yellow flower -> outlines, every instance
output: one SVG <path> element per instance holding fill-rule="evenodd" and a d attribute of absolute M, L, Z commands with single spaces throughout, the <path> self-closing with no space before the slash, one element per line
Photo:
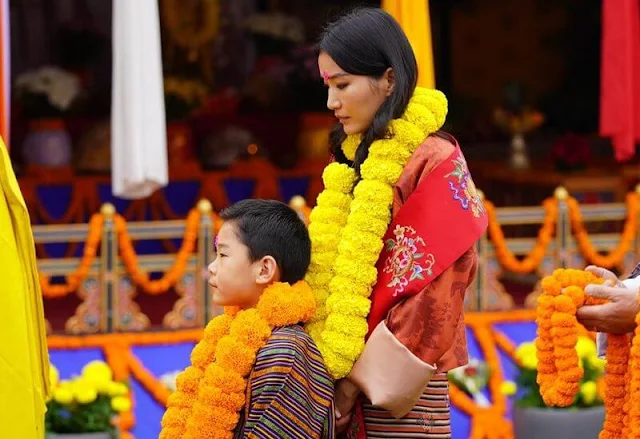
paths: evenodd
<path fill-rule="evenodd" d="M 322 177 L 326 190 L 331 190 L 346 194 L 350 193 L 357 178 L 355 171 L 345 164 L 333 163 L 325 168 Z"/>
<path fill-rule="evenodd" d="M 52 364 L 50 364 L 49 373 L 49 379 L 52 390 L 53 389 L 57 388 L 59 384 L 59 372 L 56 367 Z"/>
<path fill-rule="evenodd" d="M 524 368 L 531 369 L 536 369 L 538 362 L 535 344 L 532 342 L 525 342 L 518 346 L 515 355 L 516 359 Z"/>
<path fill-rule="evenodd" d="M 597 356 L 597 351 L 595 342 L 591 338 L 582 336 L 578 338 L 576 346 L 576 350 L 580 358 L 585 359 L 592 357 Z"/>
<path fill-rule="evenodd" d="M 515 354 L 516 360 L 521 361 L 527 356 L 531 353 L 535 353 L 536 352 L 536 348 L 534 343 L 532 342 L 524 342 L 517 347 Z"/>
<path fill-rule="evenodd" d="M 508 396 L 514 396 L 517 390 L 517 386 L 515 382 L 511 381 L 505 381 L 501 383 L 501 385 L 500 390 L 503 395 Z"/>
<path fill-rule="evenodd" d="M 536 355 L 537 354 L 533 353 L 528 355 L 522 360 L 522 364 L 525 368 L 533 370 L 537 368 L 538 364 L 538 360 Z"/>
<path fill-rule="evenodd" d="M 352 161 L 354 160 L 357 149 L 362 139 L 362 135 L 351 135 L 353 136 L 348 136 L 342 144 L 341 148 L 343 152 L 348 159 Z"/>
<path fill-rule="evenodd" d="M 60 386 L 54 390 L 53 394 L 53 398 L 57 403 L 65 405 L 70 404 L 73 400 L 73 393 L 69 386 Z"/>
<path fill-rule="evenodd" d="M 132 405 L 130 399 L 124 396 L 115 396 L 111 401 L 111 405 L 112 409 L 119 413 L 126 412 L 130 410 Z"/>
<path fill-rule="evenodd" d="M 586 359 L 586 360 L 592 368 L 593 368 L 599 373 L 604 373 L 606 361 L 605 360 L 596 356 L 591 356 Z"/>
<path fill-rule="evenodd" d="M 123 383 L 119 382 L 111 382 L 107 393 L 111 396 L 123 396 L 128 394 L 129 390 L 127 386 Z"/>
<path fill-rule="evenodd" d="M 95 360 L 88 363 L 83 367 L 82 372 L 82 377 L 95 382 L 103 382 L 105 381 L 110 382 L 113 378 L 113 374 L 111 369 L 104 361 Z"/>
<path fill-rule="evenodd" d="M 595 382 L 591 381 L 587 381 L 580 386 L 580 393 L 583 399 L 586 404 L 592 404 L 595 400 L 597 396 L 597 386 Z"/>
<path fill-rule="evenodd" d="M 79 379 L 73 383 L 72 387 L 74 396 L 76 400 L 81 404 L 88 404 L 95 401 L 97 399 L 98 393 L 95 387 L 89 382 Z"/>

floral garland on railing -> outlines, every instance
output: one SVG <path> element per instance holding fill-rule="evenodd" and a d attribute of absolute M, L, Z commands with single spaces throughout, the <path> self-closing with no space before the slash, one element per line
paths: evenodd
<path fill-rule="evenodd" d="M 177 253 L 175 261 L 171 268 L 159 280 L 150 280 L 147 273 L 142 271 L 138 265 L 136 252 L 131 239 L 127 231 L 126 220 L 120 215 L 114 215 L 114 224 L 121 257 L 127 271 L 131 276 L 134 283 L 150 294 L 160 294 L 166 292 L 179 281 L 185 272 L 190 258 L 196 246 L 201 215 L 197 209 L 192 209 L 187 216 L 184 235 L 180 249 Z M 66 283 L 50 285 L 50 278 L 40 273 L 40 282 L 42 293 L 45 298 L 58 298 L 63 297 L 77 290 L 82 280 L 87 276 L 96 257 L 98 248 L 101 242 L 104 223 L 104 215 L 100 213 L 92 215 L 89 225 L 89 229 L 84 248 L 83 256 L 77 269 L 66 277 Z M 214 215 L 214 232 L 219 226 L 219 222 Z"/>
<path fill-rule="evenodd" d="M 603 280 L 586 271 L 571 269 L 558 269 L 551 275 L 544 278 L 542 282 L 542 293 L 538 300 L 537 314 L 538 336 L 536 343 L 538 363 L 538 382 L 543 399 L 547 405 L 565 407 L 571 405 L 579 389 L 579 381 L 583 372 L 576 350 L 576 346 L 580 325 L 576 318 L 577 309 L 582 306 L 588 306 L 606 302 L 586 295 L 584 289 L 585 285 L 602 283 Z M 638 357 L 640 350 L 640 326 L 637 326 L 634 334 L 632 346 L 627 335 L 609 335 L 608 340 L 605 382 L 605 421 L 600 437 L 604 439 L 626 437 L 636 437 L 640 429 L 640 409 L 630 401 L 637 401 L 640 396 L 640 363 Z M 640 312 L 635 320 L 640 325 Z"/>
<path fill-rule="evenodd" d="M 168 271 L 164 273 L 162 279 L 150 280 L 147 273 L 140 270 L 137 261 L 137 256 L 133 245 L 126 228 L 126 220 L 117 214 L 114 218 L 115 229 L 118 239 L 118 245 L 122 259 L 127 271 L 131 276 L 134 283 L 144 289 L 144 291 L 150 294 L 160 294 L 165 292 L 177 283 L 184 274 L 190 257 L 196 247 L 196 243 L 198 235 L 198 228 L 200 221 L 201 213 L 196 209 L 192 209 L 189 213 L 186 219 L 185 233 L 180 249 L 177 254 L 174 264 Z"/>
<path fill-rule="evenodd" d="M 539 267 L 543 260 L 548 246 L 553 235 L 557 218 L 557 200 L 551 198 L 543 201 L 543 207 L 545 211 L 545 215 L 537 239 L 534 249 L 522 260 L 518 260 L 508 247 L 500 224 L 497 218 L 495 206 L 489 200 L 484 200 L 484 205 L 487 212 L 489 221 L 488 230 L 489 236 L 495 247 L 495 251 L 496 257 L 501 265 L 506 269 L 515 273 L 528 273 L 533 271 Z"/>
<path fill-rule="evenodd" d="M 312 244 L 312 261 L 307 280 L 314 291 L 321 313 L 308 330 L 318 345 L 331 375 L 337 379 L 347 375 L 364 347 L 364 338 L 368 329 L 366 318 L 370 310 L 369 296 L 377 279 L 376 263 L 383 246 L 382 238 L 390 221 L 394 187 L 411 155 L 425 139 L 443 125 L 447 111 L 446 97 L 441 92 L 417 87 L 402 118 L 391 121 L 389 127 L 390 137 L 375 141 L 370 145 L 368 157 L 361 166 L 361 180 L 353 187 L 357 177 L 354 169 L 344 164 L 332 163 L 325 170 L 323 177 L 327 189 L 319 195 L 317 205 L 311 213 L 309 230 Z M 348 136 L 341 147 L 348 160 L 353 160 L 361 140 L 361 136 Z"/>
<path fill-rule="evenodd" d="M 102 214 L 94 214 L 91 218 L 89 224 L 89 229 L 81 261 L 77 269 L 72 273 L 66 276 L 66 283 L 51 285 L 49 282 L 49 278 L 41 273 L 39 275 L 41 288 L 43 296 L 47 298 L 58 298 L 63 297 L 77 290 L 80 283 L 87 275 L 95 258 L 99 244 L 102 238 L 102 232 L 104 220 Z"/>
<path fill-rule="evenodd" d="M 226 309 L 223 315 L 215 318 L 207 325 L 203 338 L 192 351 L 191 358 L 192 365 L 177 377 L 176 384 L 177 390 L 169 397 L 167 410 L 162 420 L 160 439 L 191 437 L 231 438 L 239 419 L 239 412 L 244 407 L 247 381 L 258 352 L 266 343 L 274 328 L 307 322 L 314 313 L 316 308 L 313 293 L 305 281 L 293 285 L 278 283 L 268 287 L 262 294 L 256 307 L 248 310 Z"/>
<path fill-rule="evenodd" d="M 345 317 L 337 312 L 328 320 L 325 306 L 330 290 L 329 283 L 333 280 L 336 267 L 331 262 L 337 262 L 338 247 L 351 205 L 351 189 L 355 181 L 354 171 L 345 165 L 333 164 L 326 168 L 323 176 L 325 189 L 318 198 L 317 206 L 311 213 L 309 229 L 314 245 L 311 270 L 306 280 L 314 289 L 319 307 L 317 316 L 307 327 L 316 340 L 322 339 L 325 321 L 329 321 L 329 329 L 333 331 L 344 323 Z M 187 216 L 184 238 L 173 265 L 160 280 L 150 280 L 147 273 L 141 271 L 137 263 L 137 255 L 126 229 L 126 221 L 120 214 L 114 217 L 123 261 L 134 282 L 149 294 L 162 294 L 176 284 L 184 273 L 190 256 L 196 247 L 200 214 L 197 209 L 192 209 Z M 554 232 L 557 204 L 556 199 L 548 199 L 543 202 L 545 214 L 534 248 L 523 260 L 518 260 L 508 247 L 493 204 L 487 200 L 483 201 L 489 217 L 489 236 L 496 249 L 496 258 L 505 269 L 518 273 L 531 272 L 540 266 Z M 570 197 L 567 201 L 571 224 L 581 254 L 589 261 L 597 265 L 610 268 L 619 265 L 630 250 L 638 230 L 638 193 L 629 193 L 626 200 L 627 214 L 620 242 L 617 247 L 606 255 L 600 255 L 591 242 L 582 217 L 578 201 Z M 83 279 L 87 276 L 94 261 L 101 241 L 104 221 L 103 214 L 94 214 L 89 221 L 88 233 L 80 263 L 74 272 L 66 276 L 66 282 L 62 284 L 51 284 L 48 276 L 40 273 L 40 282 L 43 296 L 47 298 L 61 298 L 76 291 Z M 358 334 L 365 330 L 363 326 L 348 319 L 354 325 L 352 334 Z M 365 311 L 364 301 L 352 304 L 362 315 Z M 374 273 L 359 274 L 357 279 L 365 283 Z M 382 221 L 371 220 L 370 228 L 382 228 Z M 354 152 L 354 144 L 349 140 L 345 145 L 350 154 Z M 213 215 L 214 232 L 220 227 L 220 220 Z M 333 281 L 337 291 L 344 291 L 339 279 Z M 345 242 L 343 247 L 346 255 L 351 247 Z M 352 222 L 357 225 L 360 218 L 354 217 Z M 359 193 L 367 193 L 365 185 Z M 343 263 L 340 268 L 347 270 Z M 376 151 L 372 144 L 372 151 Z"/>
<path fill-rule="evenodd" d="M 596 265 L 608 268 L 614 267 L 620 264 L 631 248 L 636 237 L 638 229 L 638 193 L 628 193 L 626 199 L 627 214 L 621 238 L 618 246 L 606 255 L 600 255 L 591 242 L 583 221 L 578 201 L 570 197 L 567 201 L 572 228 L 581 253 L 587 260 Z"/>

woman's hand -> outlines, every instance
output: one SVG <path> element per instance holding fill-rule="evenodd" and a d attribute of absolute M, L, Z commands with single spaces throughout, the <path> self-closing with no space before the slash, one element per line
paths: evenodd
<path fill-rule="evenodd" d="M 351 414 L 361 390 L 348 378 L 339 380 L 336 384 L 335 393 L 335 405 L 336 427 L 336 431 L 339 433 L 343 432 L 349 425 L 353 414 Z"/>

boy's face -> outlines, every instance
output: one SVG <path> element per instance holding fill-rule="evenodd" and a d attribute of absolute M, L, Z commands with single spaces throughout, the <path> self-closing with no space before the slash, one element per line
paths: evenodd
<path fill-rule="evenodd" d="M 265 259 L 253 262 L 249 259 L 249 250 L 240 240 L 236 232 L 236 227 L 233 222 L 225 222 L 222 226 L 217 237 L 216 257 L 209 267 L 210 276 L 209 283 L 211 285 L 213 302 L 219 306 L 238 306 L 242 308 L 250 308 L 255 306 L 264 288 L 274 280 L 269 280 L 269 268 L 265 266 Z"/>

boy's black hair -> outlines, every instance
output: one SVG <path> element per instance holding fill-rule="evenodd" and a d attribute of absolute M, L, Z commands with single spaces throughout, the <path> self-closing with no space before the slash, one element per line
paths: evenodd
<path fill-rule="evenodd" d="M 285 204 L 274 200 L 248 199 L 236 203 L 220 212 L 220 218 L 226 222 L 231 222 L 236 226 L 239 239 L 249 249 L 249 256 L 252 261 L 256 261 L 266 256 L 272 256 L 277 263 L 280 273 L 282 282 L 294 283 L 303 279 L 310 264 L 311 252 L 311 243 L 307 229 L 303 221 L 295 211 Z"/>

